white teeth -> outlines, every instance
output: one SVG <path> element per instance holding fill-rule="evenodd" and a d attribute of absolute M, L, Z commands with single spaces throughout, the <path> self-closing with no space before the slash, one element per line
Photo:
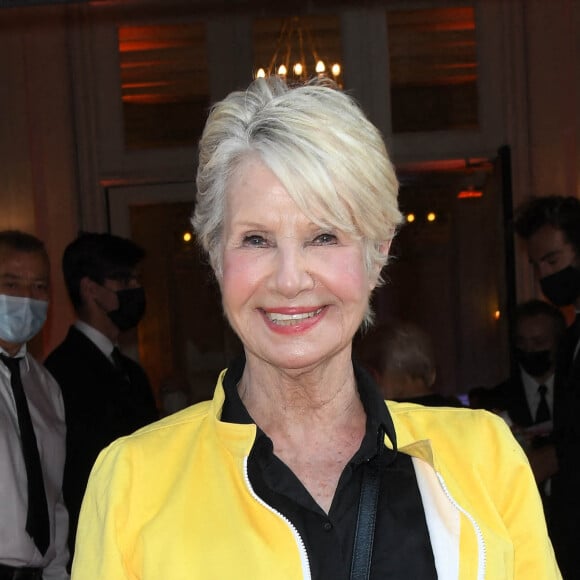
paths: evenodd
<path fill-rule="evenodd" d="M 281 325 L 291 325 L 296 323 L 313 317 L 319 314 L 323 310 L 320 308 L 315 311 L 310 312 L 306 313 L 294 314 L 270 313 L 266 313 L 267 318 L 276 324 Z"/>

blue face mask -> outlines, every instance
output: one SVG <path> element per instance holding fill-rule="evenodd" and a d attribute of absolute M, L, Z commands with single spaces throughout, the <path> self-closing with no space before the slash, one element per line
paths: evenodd
<path fill-rule="evenodd" d="M 46 320 L 48 305 L 47 301 L 33 299 L 26 297 L 20 297 L 4 295 L 0 294 L 0 339 L 6 342 L 16 344 L 23 344 L 33 337 L 40 331 Z"/>

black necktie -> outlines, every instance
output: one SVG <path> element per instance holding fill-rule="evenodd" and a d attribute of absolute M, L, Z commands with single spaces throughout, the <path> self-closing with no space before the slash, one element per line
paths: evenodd
<path fill-rule="evenodd" d="M 119 371 L 124 373 L 125 371 L 123 356 L 120 351 L 118 347 L 114 347 L 114 348 L 111 353 L 111 357 L 113 361 L 114 365 Z"/>
<path fill-rule="evenodd" d="M 115 346 L 111 353 L 111 357 L 113 361 L 115 367 L 123 377 L 128 385 L 131 382 L 127 371 L 127 366 L 125 360 L 125 356 L 121 352 L 119 348 Z"/>
<path fill-rule="evenodd" d="M 8 368 L 11 375 L 11 384 L 18 417 L 22 450 L 27 474 L 28 508 L 26 523 L 26 530 L 33 539 L 40 552 L 44 555 L 48 547 L 50 538 L 48 510 L 41 464 L 36 438 L 25 393 L 22 384 L 19 366 L 19 359 L 0 354 L 0 358 Z"/>
<path fill-rule="evenodd" d="M 550 420 L 551 416 L 549 408 L 547 402 L 546 397 L 547 387 L 543 384 L 538 386 L 538 392 L 540 396 L 540 401 L 536 411 L 535 422 L 536 424 L 545 422 Z"/>

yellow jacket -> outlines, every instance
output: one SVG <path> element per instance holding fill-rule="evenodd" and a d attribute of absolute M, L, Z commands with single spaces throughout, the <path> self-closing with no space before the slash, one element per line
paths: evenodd
<path fill-rule="evenodd" d="M 212 401 L 200 403 L 113 443 L 99 456 L 92 473 L 81 512 L 72 580 L 222 580 L 246 578 L 254 580 L 289 580 L 310 578 L 308 558 L 301 540 L 291 524 L 254 494 L 247 477 L 246 462 L 255 438 L 256 425 L 223 423 L 219 420 L 224 399 L 221 375 Z M 412 455 L 440 579 L 502 580 L 561 579 L 543 519 L 541 501 L 525 455 L 502 420 L 484 411 L 427 407 L 389 402 L 400 451 Z"/>

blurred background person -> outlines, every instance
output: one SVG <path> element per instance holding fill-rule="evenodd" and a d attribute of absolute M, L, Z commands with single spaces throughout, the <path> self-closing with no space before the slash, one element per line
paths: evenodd
<path fill-rule="evenodd" d="M 191 404 L 191 398 L 189 390 L 189 382 L 181 375 L 177 373 L 168 377 L 160 384 L 161 415 L 166 416 L 176 412 L 186 407 Z"/>
<path fill-rule="evenodd" d="M 83 233 L 65 248 L 62 263 L 63 274 L 69 295 L 78 318 L 70 328 L 66 338 L 47 358 L 45 364 L 61 386 L 66 411 L 67 431 L 67 451 L 63 490 L 70 517 L 69 548 L 73 555 L 77 520 L 90 471 L 99 452 L 116 438 L 126 435 L 158 418 L 156 404 L 148 378 L 140 365 L 120 352 L 118 344 L 120 334 L 137 326 L 145 311 L 145 294 L 138 277 L 138 267 L 144 256 L 144 251 L 130 240 L 104 233 Z"/>
<path fill-rule="evenodd" d="M 549 433 L 553 416 L 554 378 L 558 345 L 566 327 L 564 317 L 559 309 L 542 300 L 531 300 L 518 305 L 515 315 L 512 340 L 517 367 L 517 372 L 489 391 L 498 409 L 506 411 L 511 425 L 516 428 L 548 423 L 547 428 Z"/>
<path fill-rule="evenodd" d="M 431 338 L 423 329 L 416 324 L 406 321 L 394 321 L 374 328 L 363 336 L 356 349 L 357 356 L 372 374 L 385 399 L 435 406 L 463 406 L 458 398 L 445 396 L 433 390 L 437 374 L 435 355 Z"/>
<path fill-rule="evenodd" d="M 527 253 L 544 296 L 557 307 L 568 307 L 575 310 L 575 321 L 567 328 L 559 345 L 556 365 L 553 410 L 553 444 L 544 446 L 530 453 L 529 457 L 537 477 L 541 480 L 551 476 L 551 491 L 548 521 L 552 540 L 564 578 L 577 578 L 580 570 L 580 553 L 576 540 L 580 510 L 580 463 L 577 458 L 580 445 L 580 356 L 579 352 L 580 332 L 580 199 L 570 196 L 531 197 L 518 208 L 515 215 L 515 231 L 525 243 Z"/>
<path fill-rule="evenodd" d="M 51 374 L 28 353 L 26 343 L 42 329 L 46 319 L 49 297 L 49 259 L 43 242 L 31 235 L 20 231 L 1 231 L 0 236 L 0 579 L 39 580 L 67 580 L 67 553 L 68 518 L 62 495 L 62 484 L 65 459 L 65 415 L 61 392 Z"/>
<path fill-rule="evenodd" d="M 515 357 L 518 364 L 515 374 L 490 390 L 487 395 L 494 405 L 492 410 L 502 415 L 509 424 L 527 453 L 533 456 L 536 448 L 552 444 L 554 385 L 557 348 L 566 326 L 564 317 L 559 309 L 542 300 L 531 300 L 518 305 L 515 316 L 512 340 Z M 544 476 L 543 470 L 538 470 L 536 475 L 545 508 L 547 519 L 550 519 L 551 480 Z"/>

